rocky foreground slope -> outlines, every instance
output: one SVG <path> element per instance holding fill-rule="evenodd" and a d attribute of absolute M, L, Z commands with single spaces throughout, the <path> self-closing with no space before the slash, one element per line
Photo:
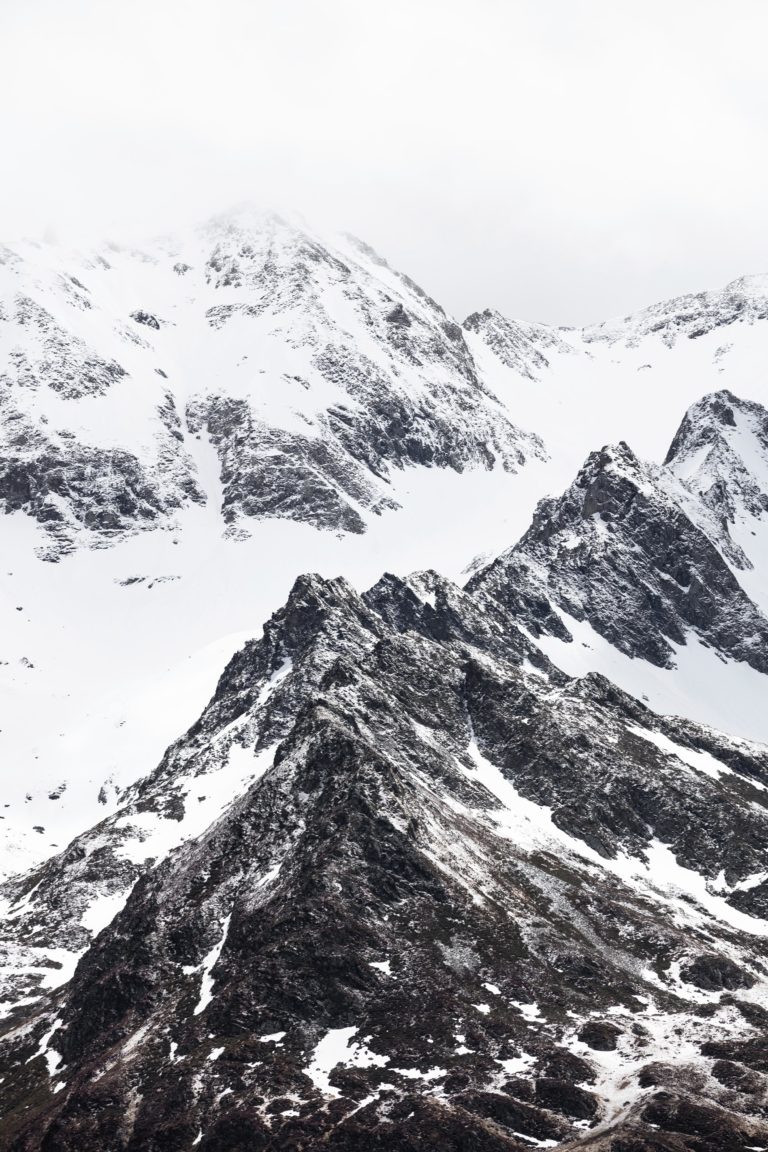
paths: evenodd
<path fill-rule="evenodd" d="M 728 1149 L 761 1146 L 768 1138 L 764 1109 L 768 813 L 766 752 L 683 721 L 661 718 L 599 677 L 571 681 L 545 660 L 501 603 L 425 573 L 406 581 L 387 576 L 362 597 L 342 581 L 301 578 L 283 610 L 230 663 L 206 712 L 122 810 L 9 894 L 25 941 L 51 932 L 57 909 L 62 932 L 87 919 L 95 890 L 125 904 L 82 956 L 71 981 L 5 1025 L 1 1092 L 4 1149 L 55 1149 L 448 1148 Z M 241 783 L 217 821 L 175 849 L 183 830 L 234 763 Z"/>

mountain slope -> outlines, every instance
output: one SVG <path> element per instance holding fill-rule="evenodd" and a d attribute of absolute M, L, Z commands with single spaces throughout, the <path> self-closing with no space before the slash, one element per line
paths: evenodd
<path fill-rule="evenodd" d="M 768 569 L 768 411 L 763 405 L 741 399 L 729 391 L 724 390 L 704 397 L 687 412 L 672 442 L 664 464 L 691 489 L 720 519 L 728 536 L 746 558 L 738 577 L 752 597 L 765 608 L 768 604 L 766 573 Z"/>
<path fill-rule="evenodd" d="M 551 367 L 546 351 L 569 354 L 573 352 L 572 346 L 554 329 L 547 326 L 509 320 L 496 310 L 487 309 L 482 312 L 474 313 L 466 318 L 463 326 L 466 331 L 480 335 L 483 341 L 503 364 L 518 374 L 530 380 L 536 380 L 546 368 Z"/>
<path fill-rule="evenodd" d="M 640 459 L 662 462 L 669 445 L 671 428 L 704 394 L 727 388 L 746 400 L 766 404 L 765 364 L 768 357 L 768 277 L 745 277 L 723 288 L 662 301 L 635 314 L 578 329 L 557 328 L 506 319 L 490 310 L 474 314 L 465 321 L 466 338 L 481 375 L 523 427 L 535 429 L 544 439 L 553 462 L 550 493 L 565 487 L 594 447 L 627 439 Z M 505 349 L 530 335 L 543 360 L 539 362 L 526 353 L 521 364 Z"/>
<path fill-rule="evenodd" d="M 765 455 L 760 438 L 768 413 L 759 405 L 722 391 L 702 399 L 686 414 L 663 466 L 641 462 L 625 443 L 592 453 L 562 496 L 541 501 L 527 533 L 495 561 L 477 570 L 468 586 L 498 598 L 517 613 L 551 659 L 573 675 L 598 670 L 660 711 L 673 711 L 753 739 L 768 740 L 761 702 L 764 691 L 768 582 L 761 497 L 765 481 Z"/>
<path fill-rule="evenodd" d="M 75 834 L 114 809 L 118 793 L 151 770 L 171 740 L 193 721 L 212 689 L 221 663 L 279 605 L 302 570 L 345 571 L 364 587 L 382 570 L 436 564 L 455 576 L 475 552 L 498 549 L 522 527 L 526 513 L 509 498 L 523 472 L 543 470 L 545 452 L 536 435 L 519 432 L 479 377 L 459 326 L 417 286 L 352 237 L 320 238 L 306 226 L 244 209 L 138 249 L 110 244 L 88 254 L 31 242 L 4 249 L 0 272 L 0 510 L 0 544 L 10 561 L 0 575 L 0 618 L 5 641 L 0 658 L 0 757 L 16 766 L 0 815 L 0 875 L 22 870 L 62 848 Z M 453 522 L 443 524 L 434 509 L 451 505 Z M 39 559 L 60 561 L 61 575 L 49 573 Z"/>
<path fill-rule="evenodd" d="M 690 629 L 724 655 L 743 662 L 764 673 L 768 671 L 768 622 L 749 600 L 714 544 L 687 514 L 691 505 L 684 491 L 659 469 L 641 464 L 625 443 L 592 454 L 569 489 L 559 499 L 543 501 L 530 528 L 519 543 L 471 581 L 470 589 L 481 589 L 513 604 L 531 629 L 549 628 L 564 637 L 565 627 L 546 605 L 546 597 L 578 620 L 585 620 L 620 651 L 664 667 L 673 657 L 670 640 L 683 645 Z"/>
<path fill-rule="evenodd" d="M 0 664 L 0 756 L 17 766 L 0 823 L 1 872 L 21 871 L 59 849 L 78 832 L 114 809 L 117 793 L 151 770 L 170 741 L 193 720 L 213 687 L 219 663 L 281 603 L 300 571 L 343 572 L 361 589 L 381 571 L 434 567 L 458 580 L 465 566 L 481 567 L 526 531 L 538 501 L 565 488 L 596 444 L 630 436 L 639 456 L 662 458 L 681 412 L 708 383 L 738 375 L 738 390 L 763 389 L 763 321 L 728 326 L 733 348 L 714 363 L 713 334 L 668 347 L 653 333 L 636 350 L 482 312 L 461 338 L 439 306 L 357 240 L 321 238 L 308 227 L 244 210 L 139 249 L 109 245 L 83 256 L 49 245 L 17 245 L 0 267 L 3 307 L 4 449 L 0 469 L 7 481 L 0 544 L 13 561 L 0 575 L 0 613 L 5 641 Z M 557 656 L 573 672 L 598 667 L 663 710 L 706 718 L 734 732 L 765 739 L 756 718 L 761 687 L 745 664 L 738 692 L 724 692 L 717 658 L 691 641 L 676 663 L 689 663 L 682 696 L 667 675 L 648 684 L 646 671 L 615 666 L 616 649 L 575 667 L 576 654 L 593 655 L 600 637 L 592 633 Z M 16 323 L 17 296 L 50 316 L 58 334 L 52 344 L 33 317 Z M 520 364 L 504 364 L 485 342 L 492 329 L 503 342 L 523 340 Z M 734 571 L 751 598 L 765 607 L 761 563 Z M 753 525 L 732 537 L 734 555 L 754 553 Z M 536 439 L 509 430 L 523 425 L 544 434 L 548 459 Z M 48 574 L 36 556 L 62 560 L 62 576 Z"/>
<path fill-rule="evenodd" d="M 359 241 L 243 210 L 138 250 L 110 246 L 85 257 L 29 243 L 5 252 L 0 270 L 0 487 L 4 495 L 0 755 L 11 765 L 0 820 L 0 1098 L 0 1148 L 38 1150 L 400 1149 L 574 1147 L 626 1152 L 741 1150 L 765 1145 L 768 723 L 764 719 L 768 593 L 764 382 L 768 297 L 759 280 L 657 306 L 624 321 L 578 332 L 510 320 L 489 309 L 458 326 L 424 292 Z"/>
<path fill-rule="evenodd" d="M 119 827 L 143 832 L 174 821 L 179 770 L 204 794 L 217 759 L 268 749 L 270 761 L 209 829 L 142 874 L 117 916 L 81 959 L 72 982 L 30 1023 L 5 1034 L 4 1146 L 11 1148 L 125 1147 L 280 1148 L 320 1139 L 338 1147 L 521 1147 L 537 1139 L 608 1148 L 618 1133 L 649 1139 L 663 1127 L 671 1148 L 724 1147 L 766 1136 L 755 1101 L 760 1071 L 743 1072 L 740 1092 L 718 1081 L 731 1057 L 749 1061 L 749 1039 L 761 1019 L 764 883 L 755 873 L 766 849 L 765 756 L 751 756 L 691 725 L 661 720 L 599 679 L 572 683 L 546 663 L 502 611 L 482 606 L 432 573 L 404 582 L 387 577 L 361 599 L 345 583 L 303 578 L 263 636 L 233 659 L 202 719 L 171 753 Z M 743 825 L 739 846 L 717 833 L 720 820 Z M 60 882 L 78 849 L 56 864 Z M 702 1124 L 714 1144 L 695 1143 Z"/>
<path fill-rule="evenodd" d="M 751 324 L 768 319 L 768 275 L 743 276 L 721 289 L 689 294 L 658 303 L 620 320 L 608 321 L 585 328 L 582 334 L 585 341 L 625 342 L 628 347 L 636 346 L 648 335 L 658 335 L 667 346 L 672 347 L 679 338 L 694 340 L 720 329 L 739 323 Z"/>

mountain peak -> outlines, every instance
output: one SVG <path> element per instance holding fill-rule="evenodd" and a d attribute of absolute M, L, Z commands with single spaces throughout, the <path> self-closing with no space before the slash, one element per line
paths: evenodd
<path fill-rule="evenodd" d="M 286 212 L 259 205 L 254 202 L 243 201 L 223 211 L 214 214 L 202 221 L 197 227 L 198 232 L 208 237 L 231 232 L 261 234 L 273 234 L 277 232 L 294 233 L 308 230 L 308 225 L 304 217 L 296 212 Z"/>
<path fill-rule="evenodd" d="M 667 469 L 640 461 L 624 441 L 591 454 L 570 487 L 558 498 L 549 498 L 539 503 L 531 525 L 519 543 L 471 580 L 469 588 L 484 588 L 507 605 L 513 604 L 536 634 L 543 629 L 561 637 L 563 626 L 553 608 L 585 621 L 619 650 L 663 667 L 673 667 L 674 645 L 682 646 L 692 631 L 725 655 L 746 662 L 759 671 L 768 672 L 768 622 L 738 583 L 724 557 L 740 559 L 711 509 L 702 506 Z"/>
<path fill-rule="evenodd" d="M 483 311 L 472 313 L 465 320 L 463 326 L 466 332 L 471 333 L 507 367 L 527 378 L 533 380 L 538 378 L 537 374 L 549 367 L 550 363 L 545 351 L 570 353 L 573 349 L 561 336 L 559 330 L 545 325 L 509 319 L 496 309 L 487 308 Z"/>
<path fill-rule="evenodd" d="M 723 389 L 706 395 L 692 405 L 685 414 L 666 456 L 665 465 L 678 461 L 707 444 L 720 440 L 734 441 L 748 431 L 765 440 L 768 447 L 768 410 L 756 402 L 742 399 L 729 390 Z"/>
<path fill-rule="evenodd" d="M 542 442 L 512 425 L 505 407 L 485 384 L 462 331 L 426 293 L 363 245 L 342 238 L 322 239 L 302 220 L 245 204 L 212 218 L 191 234 L 166 239 L 145 250 L 107 248 L 72 269 L 61 252 L 48 250 L 17 258 L 0 279 L 0 310 L 4 332 L 0 379 L 8 384 L 0 397 L 0 497 L 8 511 L 20 510 L 44 525 L 51 559 L 77 547 L 158 527 L 176 529 L 190 505 L 212 503 L 222 532 L 242 537 L 259 518 L 298 520 L 324 530 L 360 534 L 373 516 L 398 506 L 391 492 L 392 469 L 414 466 L 518 470 L 530 456 L 543 457 Z M 87 411 L 64 404 L 88 397 Z M 214 476 L 206 459 L 208 445 L 216 459 Z"/>
<path fill-rule="evenodd" d="M 688 409 L 674 437 L 665 460 L 666 467 L 721 521 L 726 536 L 745 557 L 742 567 L 754 567 L 763 553 L 768 525 L 768 410 L 756 402 L 742 399 L 726 389 L 704 396 Z M 768 603 L 762 582 L 756 572 L 750 583 L 750 592 Z"/>
<path fill-rule="evenodd" d="M 696 1131 L 715 1112 L 724 1149 L 746 1132 L 753 1143 L 766 1126 L 740 1102 L 693 1074 L 701 1044 L 721 1045 L 718 1054 L 738 1059 L 750 1000 L 737 997 L 763 980 L 761 867 L 768 841 L 768 818 L 754 786 L 768 777 L 765 758 L 692 724 L 657 716 L 597 676 L 574 681 L 520 655 L 515 620 L 479 593 L 465 595 L 428 570 L 407 580 L 385 576 L 372 591 L 374 600 L 404 601 L 410 586 L 436 601 L 419 616 L 369 613 L 370 629 L 322 624 L 322 660 L 311 644 L 274 670 L 274 640 L 288 615 L 318 601 L 364 603 L 344 582 L 308 575 L 297 581 L 286 604 L 232 664 L 252 671 L 245 704 L 243 678 L 223 677 L 214 700 L 130 802 L 14 893 L 7 929 L 19 946 L 12 959 L 33 996 L 1 1040 L 8 1074 L 0 1087 L 10 1149 L 73 1148 L 96 1152 L 117 1126 L 125 1150 L 159 1146 L 227 1152 L 236 1148 L 439 1149 L 515 1152 L 533 1143 L 609 1149 L 600 1133 L 634 1148 L 676 1120 L 659 1111 L 677 1099 L 658 1085 L 684 1084 L 683 1104 L 695 1103 Z M 77 967 L 69 984 L 43 999 L 46 959 L 64 925 Z M 212 792 L 221 798 L 199 835 L 183 835 Z M 107 902 L 112 920 L 88 942 L 89 926 Z M 696 759 L 722 765 L 722 776 L 685 770 Z M 430 622 L 451 616 L 457 627 L 433 629 Z M 616 1102 L 618 1076 L 630 1085 Z"/>

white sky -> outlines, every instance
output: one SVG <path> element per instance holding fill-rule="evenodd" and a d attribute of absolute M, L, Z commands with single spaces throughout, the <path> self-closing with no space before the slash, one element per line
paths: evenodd
<path fill-rule="evenodd" d="M 513 316 L 575 324 L 621 313 L 682 291 L 716 287 L 743 273 L 768 270 L 768 71 L 768 2 L 759 0 L 224 0 L 0 0 L 0 158 L 0 237 L 56 228 L 60 234 L 154 232 L 249 200 L 356 231 L 459 316 L 490 304 Z"/>

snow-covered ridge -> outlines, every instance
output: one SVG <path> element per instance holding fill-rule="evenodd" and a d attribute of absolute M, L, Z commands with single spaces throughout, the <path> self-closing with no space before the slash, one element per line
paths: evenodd
<path fill-rule="evenodd" d="M 688 410 L 670 447 L 665 463 L 719 520 L 727 537 L 744 557 L 740 579 L 752 597 L 764 610 L 768 609 L 768 414 L 764 406 L 739 398 L 727 389 L 705 397 Z"/>
<path fill-rule="evenodd" d="M 665 344 L 672 346 L 680 338 L 697 339 L 719 328 L 726 328 L 738 322 L 751 324 L 768 318 L 768 273 L 738 278 L 719 290 L 689 294 L 660 302 L 627 317 L 587 327 L 582 330 L 582 338 L 587 342 L 604 341 L 610 344 L 623 340 L 629 346 L 635 345 L 648 335 L 659 335 Z"/>
<path fill-rule="evenodd" d="M 569 354 L 573 353 L 573 347 L 561 337 L 557 330 L 543 325 L 508 319 L 496 310 L 487 309 L 482 312 L 474 313 L 466 318 L 463 325 L 466 331 L 478 334 L 503 364 L 519 375 L 533 381 L 539 378 L 544 370 L 551 366 L 548 357 L 552 352 Z"/>
<path fill-rule="evenodd" d="M 726 1147 L 761 1145 L 766 987 L 764 940 L 768 918 L 765 721 L 766 575 L 764 336 L 760 284 L 657 307 L 603 336 L 507 320 L 489 309 L 458 327 L 434 300 L 356 239 L 320 237 L 303 223 L 240 211 L 139 252 L 113 246 L 86 257 L 24 245 L 0 267 L 2 318 L 0 484 L 9 514 L 0 520 L 7 570 L 0 574 L 4 762 L 14 765 L 0 825 L 16 876 L 3 886 L 0 1117 L 15 1107 L 36 1148 L 48 1124 L 75 1127 L 79 1150 L 101 1152 L 104 1100 L 119 1111 L 131 1147 L 167 1132 L 177 1147 L 225 1148 L 348 1137 L 369 1148 L 382 1134 L 420 1148 L 431 1131 L 458 1147 L 609 1146 L 615 1131 L 634 1144 L 695 1118 Z M 434 569 L 456 576 L 469 564 L 476 575 L 463 591 Z"/>

